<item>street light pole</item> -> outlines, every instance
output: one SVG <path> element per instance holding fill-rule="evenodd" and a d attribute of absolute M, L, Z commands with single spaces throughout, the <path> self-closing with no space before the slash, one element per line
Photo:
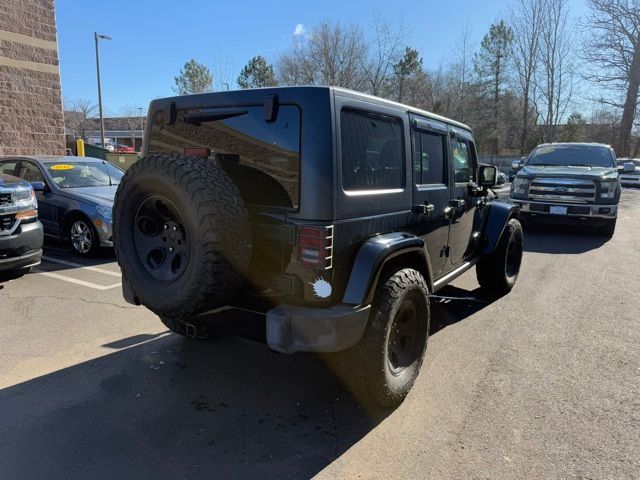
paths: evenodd
<path fill-rule="evenodd" d="M 141 127 L 141 133 L 142 137 L 141 138 L 141 146 L 140 150 L 142 150 L 142 142 L 144 138 L 144 127 L 143 116 L 142 111 L 143 113 L 143 108 L 138 106 L 140 119 Z"/>
<path fill-rule="evenodd" d="M 98 43 L 99 39 L 111 40 L 111 37 L 106 35 L 101 35 L 94 31 L 95 44 L 97 77 L 98 93 L 99 111 L 99 115 L 101 139 L 101 147 L 105 148 L 104 126 L 103 117 L 103 112 L 101 90 L 100 65 L 99 62 L 99 48 Z"/>

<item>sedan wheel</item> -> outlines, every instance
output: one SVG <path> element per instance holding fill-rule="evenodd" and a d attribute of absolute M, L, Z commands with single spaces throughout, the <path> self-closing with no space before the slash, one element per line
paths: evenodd
<path fill-rule="evenodd" d="M 70 230 L 71 243 L 74 250 L 79 254 L 83 256 L 89 255 L 94 249 L 94 241 L 95 237 L 92 228 L 83 220 L 77 220 L 72 223 Z"/>

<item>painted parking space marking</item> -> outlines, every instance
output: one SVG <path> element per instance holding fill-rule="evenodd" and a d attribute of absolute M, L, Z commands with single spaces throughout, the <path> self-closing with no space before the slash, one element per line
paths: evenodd
<path fill-rule="evenodd" d="M 99 285 L 89 282 L 69 277 L 52 272 L 44 271 L 36 269 L 35 268 L 34 273 L 56 279 L 79 285 L 89 288 L 102 291 L 120 287 L 122 283 L 118 283 L 109 285 Z"/>
<path fill-rule="evenodd" d="M 92 266 L 87 266 L 80 264 L 64 260 L 46 256 L 42 255 L 42 259 L 52 263 L 56 263 L 67 266 L 103 274 L 121 278 L 121 272 L 115 272 L 108 270 Z"/>

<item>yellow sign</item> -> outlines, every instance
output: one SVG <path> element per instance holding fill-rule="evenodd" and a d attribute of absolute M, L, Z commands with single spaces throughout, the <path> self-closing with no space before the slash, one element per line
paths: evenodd
<path fill-rule="evenodd" d="M 57 165 L 52 165 L 50 168 L 50 170 L 70 170 L 74 168 L 73 165 L 65 164 L 55 164 Z"/>

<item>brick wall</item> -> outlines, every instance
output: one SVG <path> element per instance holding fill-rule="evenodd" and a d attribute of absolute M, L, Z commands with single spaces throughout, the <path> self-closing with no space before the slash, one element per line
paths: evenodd
<path fill-rule="evenodd" d="M 1 0 L 0 5 L 0 155 L 22 154 L 26 155 L 39 154 L 49 154 L 53 155 L 65 153 L 64 131 L 64 121 L 62 109 L 54 8 L 53 0 Z"/>

